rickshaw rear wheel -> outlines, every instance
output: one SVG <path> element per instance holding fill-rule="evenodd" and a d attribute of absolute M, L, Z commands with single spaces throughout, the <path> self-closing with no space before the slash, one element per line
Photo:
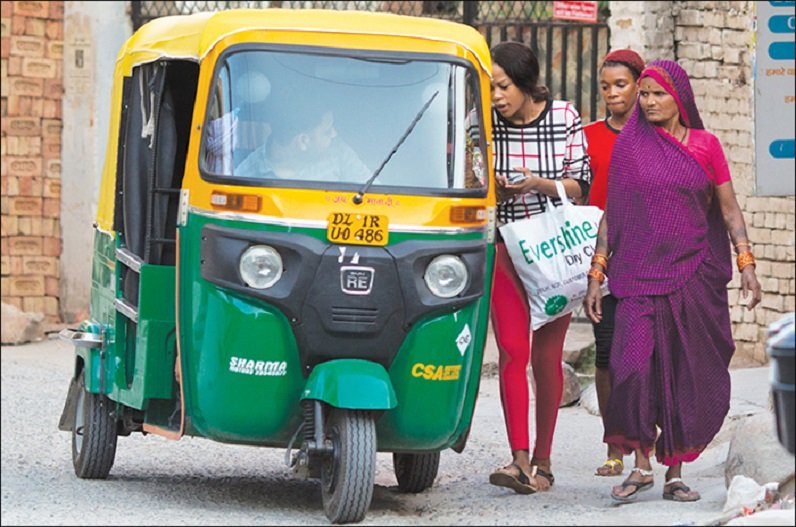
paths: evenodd
<path fill-rule="evenodd" d="M 393 464 L 398 486 L 400 491 L 408 493 L 419 493 L 431 487 L 438 473 L 440 458 L 440 452 L 413 454 L 415 453 L 393 453 Z"/>
<path fill-rule="evenodd" d="M 376 427 L 373 415 L 365 411 L 333 408 L 327 421 L 325 433 L 326 439 L 332 442 L 332 452 L 322 465 L 321 474 L 322 496 L 325 514 L 332 523 L 349 523 L 362 521 L 371 503 L 375 476 L 376 448 Z"/>
<path fill-rule="evenodd" d="M 78 382 L 77 401 L 74 421 L 72 429 L 72 457 L 74 469 L 77 476 L 84 479 L 103 479 L 107 477 L 114 463 L 117 441 L 117 423 L 114 413 L 114 404 L 104 395 L 91 393 L 85 390 L 85 372 L 81 371 Z"/>

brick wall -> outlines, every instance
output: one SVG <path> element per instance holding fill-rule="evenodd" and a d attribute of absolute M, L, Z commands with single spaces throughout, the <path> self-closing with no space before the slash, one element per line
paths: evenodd
<path fill-rule="evenodd" d="M 1 251 L 2 301 L 25 311 L 43 313 L 47 322 L 59 322 L 59 256 L 61 252 L 60 211 L 61 114 L 63 59 L 63 1 L 4 1 L 0 3 L 1 40 L 2 132 L 0 153 L 2 162 L 1 197 L 0 210 L 2 214 Z"/>
<path fill-rule="evenodd" d="M 796 280 L 794 276 L 794 197 L 754 197 L 754 96 L 753 87 L 754 31 L 754 1 L 711 2 L 686 1 L 675 3 L 675 39 L 677 60 L 689 72 L 705 126 L 720 138 L 727 154 L 739 203 L 744 213 L 748 232 L 758 262 L 757 275 L 763 289 L 763 302 L 751 312 L 742 307 L 747 302 L 741 297 L 739 275 L 736 270 L 729 291 L 733 332 L 737 347 L 735 364 L 763 363 L 767 361 L 765 346 L 767 326 L 787 312 L 795 309 Z"/>
<path fill-rule="evenodd" d="M 767 363 L 765 347 L 767 325 L 795 309 L 796 285 L 794 262 L 794 197 L 754 197 L 754 95 L 753 91 L 754 27 L 754 1 L 680 1 L 676 2 L 611 2 L 612 48 L 631 47 L 643 52 L 645 60 L 664 58 L 677 60 L 689 73 L 699 109 L 706 128 L 716 134 L 722 142 L 729 161 L 734 186 L 758 263 L 757 274 L 763 289 L 763 302 L 751 312 L 742 307 L 747 302 L 741 297 L 737 270 L 729 287 L 733 334 L 738 348 L 732 362 L 736 366 Z"/>

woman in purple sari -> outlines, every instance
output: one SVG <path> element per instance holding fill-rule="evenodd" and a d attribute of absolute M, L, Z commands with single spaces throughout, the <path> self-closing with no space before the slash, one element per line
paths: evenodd
<path fill-rule="evenodd" d="M 746 307 L 751 310 L 762 298 L 742 211 L 736 200 L 724 151 L 717 137 L 704 129 L 686 72 L 676 63 L 665 59 L 651 62 L 641 74 L 638 104 L 616 141 L 610 166 L 606 211 L 600 226 L 584 307 L 588 317 L 597 323 L 602 318 L 600 284 L 607 275 L 612 294 L 618 298 L 610 366 L 613 387 L 606 410 L 604 442 L 619 445 L 625 454 L 635 453 L 636 467 L 622 484 L 612 488 L 611 497 L 620 502 L 632 501 L 655 484 L 649 455 L 654 447 L 657 461 L 668 467 L 662 497 L 676 501 L 696 501 L 701 496 L 682 482 L 682 463 L 695 460 L 719 431 L 730 406 L 729 363 L 735 348 L 731 333 L 727 287 L 732 276 L 730 239 L 735 247 L 743 297 L 752 296 Z"/>

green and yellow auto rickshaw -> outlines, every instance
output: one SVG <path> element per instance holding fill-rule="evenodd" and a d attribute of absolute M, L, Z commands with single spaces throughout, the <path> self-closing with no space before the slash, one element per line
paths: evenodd
<path fill-rule="evenodd" d="M 474 412 L 486 336 L 492 275 L 495 203 L 489 142 L 490 60 L 485 40 L 472 28 L 447 21 L 376 13 L 268 9 L 227 11 L 157 19 L 143 26 L 126 42 L 116 61 L 109 136 L 95 229 L 90 318 L 60 335 L 76 347 L 74 370 L 59 428 L 72 433 L 74 470 L 80 478 L 106 478 L 113 465 L 118 436 L 138 432 L 178 439 L 187 434 L 225 443 L 280 447 L 297 476 L 320 478 L 325 513 L 332 522 L 360 522 L 372 501 L 376 452 L 392 452 L 399 490 L 416 493 L 433 486 L 442 449 L 463 450 Z"/>

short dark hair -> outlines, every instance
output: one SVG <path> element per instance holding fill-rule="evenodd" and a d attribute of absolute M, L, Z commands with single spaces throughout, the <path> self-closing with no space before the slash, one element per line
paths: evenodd
<path fill-rule="evenodd" d="M 538 84 L 540 72 L 538 59 L 530 47 L 520 42 L 509 41 L 497 44 L 491 50 L 492 61 L 501 67 L 516 86 L 523 92 L 529 95 L 537 102 L 548 98 L 550 94 L 546 86 Z"/>

